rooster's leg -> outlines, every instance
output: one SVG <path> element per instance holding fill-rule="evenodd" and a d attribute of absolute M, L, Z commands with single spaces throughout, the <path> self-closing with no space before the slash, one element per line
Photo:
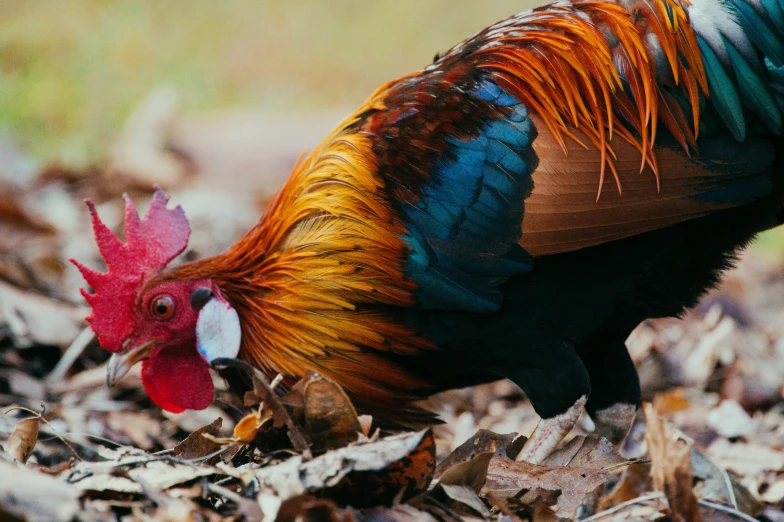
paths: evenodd
<path fill-rule="evenodd" d="M 542 418 L 533 433 L 523 447 L 517 459 L 534 464 L 539 464 L 551 453 L 555 450 L 564 437 L 570 432 L 583 411 L 587 398 L 586 396 L 582 396 L 565 412 L 550 418 Z"/>
<path fill-rule="evenodd" d="M 502 370 L 497 371 L 509 378 L 521 387 L 541 419 L 535 430 L 521 451 L 517 458 L 532 463 L 539 463 L 555 450 L 564 437 L 569 433 L 582 412 L 591 391 L 591 384 L 588 373 L 576 351 L 574 343 L 561 339 L 544 339 L 540 338 L 526 343 L 526 345 L 536 346 L 537 357 L 525 360 L 524 364 L 516 365 L 513 360 Z"/>
<path fill-rule="evenodd" d="M 628 433 L 641 402 L 641 391 L 637 372 L 625 345 L 625 341 L 630 331 L 629 327 L 622 328 L 608 325 L 581 344 L 577 350 L 589 374 L 592 385 L 592 391 L 585 408 L 594 422 L 597 433 L 617 446 L 622 442 Z"/>

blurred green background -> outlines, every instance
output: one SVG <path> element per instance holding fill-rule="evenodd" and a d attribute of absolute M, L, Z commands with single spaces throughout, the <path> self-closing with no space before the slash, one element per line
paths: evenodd
<path fill-rule="evenodd" d="M 151 2 L 86 0 L 56 1 L 3 0 L 0 12 L 0 131 L 43 162 L 58 161 L 79 168 L 102 159 L 133 107 L 156 85 L 171 85 L 178 93 L 182 113 L 249 106 L 280 115 L 317 109 L 356 106 L 381 83 L 427 65 L 435 53 L 444 50 L 491 23 L 538 3 L 534 0 L 427 0 L 382 0 L 378 1 L 316 0 Z M 769 255 L 780 256 L 784 251 L 784 232 L 765 233 L 758 243 Z"/>
<path fill-rule="evenodd" d="M 0 130 L 9 134 L 27 150 L 44 159 L 59 159 L 75 165 L 99 159 L 134 105 L 156 84 L 171 84 L 178 92 L 183 112 L 250 104 L 271 111 L 305 111 L 311 108 L 357 105 L 381 83 L 427 65 L 437 51 L 445 50 L 483 27 L 533 4 L 532 0 L 462 0 L 457 3 L 447 0 L 385 0 L 381 1 L 315 0 L 157 2 L 76 0 L 66 2 L 4 0 L 0 12 Z"/>

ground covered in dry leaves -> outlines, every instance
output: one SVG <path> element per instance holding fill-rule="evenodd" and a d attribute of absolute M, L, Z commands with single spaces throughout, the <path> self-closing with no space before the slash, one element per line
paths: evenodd
<path fill-rule="evenodd" d="M 201 145 L 211 141 L 202 127 L 179 128 L 166 118 L 165 99 L 154 95 L 139 108 L 104 165 L 78 173 L 59 166 L 38 166 L 10 143 L 0 144 L 0 503 L 0 520 L 281 520 L 355 521 L 552 520 L 747 520 L 784 521 L 784 264 L 747 254 L 725 283 L 683 320 L 655 320 L 640 326 L 627 343 L 640 371 L 646 404 L 620 453 L 591 433 L 591 419 L 584 417 L 570 440 L 540 467 L 515 461 L 515 456 L 538 420 L 519 390 L 505 382 L 442 394 L 428 402 L 446 423 L 417 432 L 391 433 L 377 431 L 372 418 L 357 413 L 338 386 L 313 373 L 283 396 L 265 376 L 245 367 L 256 387 L 244 397 L 233 397 L 216 376 L 216 402 L 207 410 L 173 415 L 158 410 L 144 394 L 137 371 L 111 390 L 104 385 L 107 353 L 101 350 L 83 320 L 87 309 L 77 293 L 82 280 L 66 261 L 70 256 L 101 266 L 81 199 L 91 197 L 109 226 L 121 223 L 121 193 L 127 190 L 143 209 L 156 181 L 184 208 L 194 230 L 185 259 L 219 252 L 254 223 L 282 176 L 223 183 L 214 173 L 247 170 L 258 158 L 218 152 L 206 156 Z M 290 165 L 298 151 L 281 149 L 275 161 Z"/>

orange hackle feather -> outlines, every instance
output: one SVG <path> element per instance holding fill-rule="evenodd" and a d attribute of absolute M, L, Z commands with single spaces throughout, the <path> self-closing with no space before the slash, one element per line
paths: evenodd
<path fill-rule="evenodd" d="M 687 3 L 676 0 L 642 0 L 624 5 L 608 2 L 577 0 L 573 2 L 557 2 L 511 18 L 482 31 L 468 42 L 480 41 L 479 48 L 468 51 L 468 43 L 460 44 L 445 54 L 443 61 L 462 59 L 470 52 L 470 63 L 476 67 L 490 71 L 496 82 L 538 115 L 567 155 L 566 137 L 587 148 L 575 135 L 574 130 L 579 130 L 600 153 L 599 196 L 607 167 L 621 192 L 621 182 L 614 161 L 616 157 L 611 144 L 614 134 L 637 147 L 641 155 L 641 170 L 649 164 L 659 184 L 659 174 L 654 151 L 659 117 L 687 152 L 695 144 L 699 118 L 699 95 L 707 93 L 707 81 L 695 34 L 688 22 Z M 666 58 L 674 88 L 681 90 L 690 102 L 693 125 L 689 125 L 681 107 L 663 88 L 655 57 L 660 48 Z M 621 76 L 628 82 L 628 92 L 623 89 Z"/>
<path fill-rule="evenodd" d="M 175 268 L 150 284 L 167 279 L 211 278 L 238 312 L 242 327 L 241 357 L 273 374 L 282 373 L 290 385 L 310 368 L 337 381 L 357 396 L 390 402 L 413 399 L 431 386 L 380 354 L 385 353 L 412 354 L 435 347 L 377 309 L 379 304 L 405 308 L 414 304 L 414 283 L 403 275 L 405 229 L 390 204 L 376 175 L 368 137 L 339 131 L 327 138 L 321 146 L 298 165 L 260 223 L 222 255 Z"/>

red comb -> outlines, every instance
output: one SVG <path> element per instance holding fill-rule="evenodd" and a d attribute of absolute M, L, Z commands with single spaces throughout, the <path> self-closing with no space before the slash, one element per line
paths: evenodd
<path fill-rule="evenodd" d="M 91 294 L 81 288 L 82 294 L 92 309 L 92 314 L 87 317 L 102 347 L 113 352 L 120 351 L 124 340 L 133 333 L 136 301 L 138 292 L 145 278 L 161 270 L 186 248 L 190 232 L 189 224 L 180 205 L 170 211 L 166 207 L 168 199 L 158 186 L 145 218 L 141 220 L 131 199 L 125 194 L 125 229 L 126 243 L 122 243 L 100 219 L 92 202 L 85 200 L 91 214 L 94 233 L 100 252 L 105 261 L 108 270 L 106 274 L 91 269 L 71 259 L 95 293 Z"/>

